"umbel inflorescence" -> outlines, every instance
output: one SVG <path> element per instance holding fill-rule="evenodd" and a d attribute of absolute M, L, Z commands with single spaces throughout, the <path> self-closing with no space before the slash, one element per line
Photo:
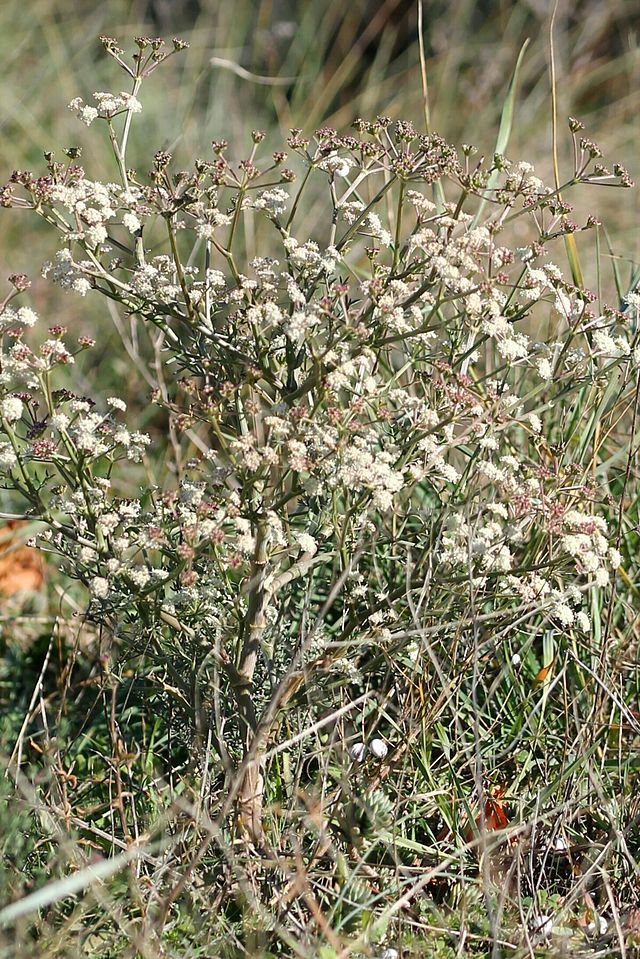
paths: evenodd
<path fill-rule="evenodd" d="M 156 152 L 148 172 L 128 169 L 126 152 L 143 81 L 164 58 L 161 41 L 140 37 L 132 66 L 112 39 L 104 47 L 130 77 L 132 90 L 69 104 L 82 122 L 104 127 L 115 159 L 113 183 L 94 180 L 73 149 L 63 163 L 47 153 L 47 172 L 14 171 L 1 203 L 40 215 L 58 232 L 61 246 L 43 274 L 78 297 L 102 295 L 154 330 L 164 373 L 150 399 L 162 409 L 175 441 L 165 452 L 180 464 L 153 488 L 140 467 L 153 451 L 120 397 L 80 396 L 72 392 L 74 357 L 93 343 L 56 325 L 39 336 L 40 321 L 29 307 L 13 305 L 28 283 L 19 277 L 3 303 L 0 462 L 5 484 L 46 527 L 40 539 L 61 557 L 66 574 L 88 586 L 91 616 L 111 627 L 125 645 L 147 633 L 189 646 L 218 670 L 229 698 L 228 739 L 213 742 L 225 770 L 252 756 L 254 774 L 241 796 L 251 831 L 260 831 L 260 758 L 281 708 L 301 685 L 319 681 L 324 673 L 406 639 L 442 602 L 460 619 L 433 627 L 442 641 L 469 616 L 469 605 L 500 624 L 544 621 L 561 631 L 591 629 L 585 592 L 606 586 L 620 559 L 598 508 L 598 492 L 567 447 L 545 432 L 548 412 L 587 385 L 598 395 L 614 377 L 625 377 L 640 361 L 632 329 L 640 298 L 631 292 L 624 315 L 566 277 L 550 257 L 567 235 L 598 227 L 594 217 L 578 226 L 564 197 L 575 184 L 631 185 L 624 168 L 605 169 L 596 146 L 570 121 L 576 166 L 560 189 L 544 185 L 529 164 L 498 156 L 476 163 L 472 146 L 458 151 L 436 134 L 420 135 L 408 121 L 357 120 L 353 136 L 322 128 L 311 138 L 293 129 L 284 150 L 264 156 L 264 134 L 253 132 L 249 155 L 235 163 L 222 140 L 187 170 L 175 170 L 168 152 Z M 139 476 L 140 496 L 122 498 L 134 475 Z M 250 234 L 258 251 L 247 255 Z"/>

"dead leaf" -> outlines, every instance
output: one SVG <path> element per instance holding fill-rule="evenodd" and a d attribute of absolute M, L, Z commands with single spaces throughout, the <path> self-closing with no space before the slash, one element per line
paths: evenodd
<path fill-rule="evenodd" d="M 38 550 L 25 544 L 27 524 L 20 521 L 13 520 L 4 524 L 0 529 L 0 595 L 6 597 L 12 596 L 23 591 L 35 592 L 41 589 L 44 582 L 44 566 L 41 555 Z"/>
<path fill-rule="evenodd" d="M 506 813 L 502 800 L 506 791 L 503 786 L 497 786 L 492 788 L 491 793 L 487 794 L 485 801 L 484 812 L 484 818 L 479 813 L 475 820 L 477 829 L 480 831 L 484 824 L 484 829 L 488 832 L 493 832 L 503 830 L 510 825 L 510 821 Z M 474 831 L 469 828 L 465 835 L 466 842 L 472 842 L 474 838 Z M 512 845 L 517 843 L 517 837 L 510 837 L 509 842 Z"/>
<path fill-rule="evenodd" d="M 486 796 L 484 808 L 484 818 L 478 813 L 475 817 L 476 828 L 479 832 L 484 828 L 488 832 L 493 832 L 503 830 L 511 824 L 502 801 L 506 792 L 505 786 L 494 786 Z M 472 843 L 478 834 L 469 826 L 468 819 L 464 833 L 465 842 Z M 443 841 L 450 838 L 452 834 L 446 825 L 437 836 L 438 841 Z M 518 843 L 517 837 L 513 836 L 508 841 L 511 846 Z"/>
<path fill-rule="evenodd" d="M 495 831 L 503 829 L 509 825 L 509 820 L 507 816 L 503 805 L 501 801 L 505 793 L 504 787 L 495 787 L 492 794 L 488 795 L 485 802 L 485 826 L 488 831 Z M 480 825 L 480 816 L 478 819 L 478 825 Z"/>
<path fill-rule="evenodd" d="M 553 667 L 555 662 L 555 657 L 550 663 L 542 668 L 537 674 L 534 679 L 533 684 L 534 688 L 539 686 L 543 684 L 548 678 Z"/>

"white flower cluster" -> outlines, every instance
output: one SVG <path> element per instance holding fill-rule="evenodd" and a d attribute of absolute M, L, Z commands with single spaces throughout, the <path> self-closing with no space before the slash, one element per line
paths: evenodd
<path fill-rule="evenodd" d="M 334 176 L 344 178 L 348 177 L 351 170 L 355 167 L 356 163 L 352 157 L 348 156 L 341 156 L 336 152 L 332 152 L 317 163 L 318 168 Z"/>
<path fill-rule="evenodd" d="M 389 451 L 372 449 L 370 444 L 364 437 L 356 437 L 352 445 L 341 451 L 338 459 L 336 477 L 332 478 L 334 483 L 336 479 L 347 488 L 358 492 L 366 489 L 372 493 L 372 503 L 375 508 L 384 511 L 391 508 L 394 495 L 403 488 L 405 482 L 402 472 L 393 468 L 396 457 Z"/>
<path fill-rule="evenodd" d="M 505 573 L 511 569 L 513 559 L 510 547 L 507 543 L 509 530 L 501 523 L 494 519 L 488 521 L 483 524 L 478 523 L 473 525 L 460 516 L 453 516 L 448 529 L 442 536 L 440 558 L 443 563 L 455 567 L 476 569 L 481 576 L 492 573 Z"/>
<path fill-rule="evenodd" d="M 177 280 L 174 265 L 169 256 L 161 255 L 153 258 L 150 262 L 141 264 L 132 271 L 130 278 L 130 286 L 135 295 L 145 300 L 153 300 L 163 305 L 175 302 L 181 295 L 181 288 Z"/>
<path fill-rule="evenodd" d="M 69 109 L 76 113 L 80 120 L 88 126 L 98 117 L 110 119 L 122 112 L 139 113 L 142 109 L 142 104 L 137 98 L 125 91 L 118 94 L 99 92 L 94 92 L 93 97 L 97 106 L 88 105 L 79 97 L 72 99 L 69 104 Z"/>
<path fill-rule="evenodd" d="M 66 248 L 57 252 L 54 261 L 48 261 L 43 265 L 42 272 L 43 277 L 51 276 L 52 281 L 64 288 L 72 291 L 84 297 L 91 289 L 92 284 L 87 278 L 87 274 L 93 275 L 93 264 L 89 261 L 83 261 L 76 263 L 73 259 L 72 253 Z"/>
<path fill-rule="evenodd" d="M 70 239 L 84 240 L 89 248 L 93 248 L 102 244 L 107 240 L 107 222 L 115 217 L 117 207 L 122 190 L 117 184 L 106 184 L 81 177 L 66 183 L 54 185 L 51 194 L 52 201 L 72 215 L 73 226 L 68 227 Z"/>
<path fill-rule="evenodd" d="M 300 270 L 317 270 L 332 274 L 339 259 L 339 254 L 335 247 L 329 247 L 322 251 L 316 242 L 309 240 L 300 244 L 295 238 L 290 236 L 284 240 L 284 246 L 291 263 Z"/>
<path fill-rule="evenodd" d="M 371 212 L 366 215 L 364 229 L 365 233 L 378 240 L 383 247 L 390 247 L 392 243 L 392 233 L 382 225 L 381 219 L 377 213 Z"/>
<path fill-rule="evenodd" d="M 3 330 L 18 326 L 31 328 L 38 322 L 38 315 L 34 310 L 28 307 L 20 307 L 16 309 L 6 306 L 0 315 L 0 329 Z"/>
<path fill-rule="evenodd" d="M 24 407 L 21 399 L 16 396 L 6 396 L 0 403 L 0 415 L 7 423 L 12 424 L 19 420 L 22 416 Z"/>
<path fill-rule="evenodd" d="M 616 570 L 622 561 L 617 549 L 610 547 L 607 537 L 608 530 L 606 521 L 602 516 L 586 514 L 577 509 L 570 509 L 562 517 L 563 533 L 561 542 L 564 550 L 576 561 L 578 568 L 586 574 L 592 575 L 599 586 L 606 586 L 610 578 L 609 568 Z"/>
<path fill-rule="evenodd" d="M 289 196 L 284 189 L 278 187 L 273 189 L 262 191 L 253 202 L 253 207 L 258 210 L 261 210 L 272 216 L 278 216 L 285 212 Z"/>
<path fill-rule="evenodd" d="M 301 633 L 303 596 L 319 596 L 327 579 L 368 546 L 393 557 L 380 573 L 373 562 L 347 580 L 340 622 L 359 616 L 359 640 L 379 647 L 405 626 L 408 615 L 383 577 L 392 577 L 406 543 L 428 559 L 433 602 L 467 609 L 469 584 L 491 602 L 524 606 L 559 627 L 591 628 L 581 604 L 584 589 L 606 584 L 618 560 L 603 519 L 574 508 L 581 495 L 597 498 L 551 451 L 554 403 L 581 380 L 598 390 L 610 365 L 636 361 L 623 317 L 591 314 L 589 291 L 577 290 L 547 258 L 548 234 L 563 227 L 564 207 L 526 165 L 496 159 L 503 172 L 484 222 L 468 212 L 487 186 L 488 168 L 468 191 L 464 171 L 443 141 L 413 136 L 406 124 L 396 145 L 384 124 L 366 145 L 327 136 L 313 157 L 296 132 L 289 144 L 327 193 L 326 215 L 299 227 L 300 197 L 279 153 L 260 169 L 257 149 L 237 166 L 227 161 L 223 142 L 189 170 L 174 171 L 168 153 L 156 153 L 150 176 L 130 174 L 118 154 L 122 184 L 95 182 L 74 163 L 43 178 L 16 177 L 36 210 L 59 228 L 62 246 L 43 273 L 83 297 L 92 290 L 120 301 L 123 311 L 160 331 L 150 378 L 159 381 L 153 398 L 170 424 L 170 438 L 138 432 L 139 413 L 116 394 L 96 405 L 60 390 L 58 380 L 87 342 L 71 348 L 59 326 L 31 346 L 34 311 L 6 306 L 0 322 L 3 344 L 0 366 L 0 466 L 5 473 L 31 467 L 47 477 L 39 497 L 54 518 L 49 542 L 91 590 L 93 615 L 127 609 L 123 622 L 181 614 L 196 636 L 202 625 L 226 623 L 228 645 L 257 603 L 252 593 L 257 580 L 264 600 L 260 628 Z M 97 93 L 91 106 L 76 98 L 70 106 L 84 122 L 139 112 L 139 101 L 126 94 Z M 385 758 L 385 742 L 356 743 L 353 759 Z M 342 650 L 332 665 L 356 683 L 363 676 Z M 528 217 L 536 241 L 518 250 L 526 231 L 510 224 L 521 214 Z M 288 668 L 301 637 L 287 634 L 279 648 Z M 437 207 L 429 197 L 439 174 L 448 199 Z M 553 326 L 549 342 L 535 343 L 533 331 Z M 327 623 L 319 656 L 336 634 Z M 640 296 L 628 294 L 628 310 L 640 312 Z M 392 196 L 407 200 L 400 217 Z M 251 233 L 252 211 L 263 212 Z M 465 203 L 452 201 L 454 186 Z"/>

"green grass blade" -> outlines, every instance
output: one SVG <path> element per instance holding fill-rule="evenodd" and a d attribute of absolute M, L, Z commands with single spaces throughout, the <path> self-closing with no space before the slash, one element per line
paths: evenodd
<path fill-rule="evenodd" d="M 52 882 L 1 910 L 0 915 L 0 926 L 5 926 L 14 922 L 19 918 L 39 910 L 68 897 L 82 893 L 92 884 L 98 881 L 103 881 L 120 871 L 141 855 L 137 849 L 131 849 L 119 855 L 85 867 L 67 877 Z"/>
<path fill-rule="evenodd" d="M 494 153 L 499 154 L 504 154 L 508 145 L 512 129 L 519 74 L 526 50 L 530 41 L 527 37 L 520 50 L 504 103 Z M 492 173 L 473 222 L 473 228 L 477 225 L 486 206 L 489 197 L 499 177 L 499 170 Z"/>
<path fill-rule="evenodd" d="M 614 253 L 613 247 L 609 233 L 606 228 L 602 228 L 604 233 L 605 240 L 611 261 L 613 275 L 618 302 L 621 303 L 624 297 L 623 290 L 623 282 L 621 278 L 619 265 L 616 257 Z"/>

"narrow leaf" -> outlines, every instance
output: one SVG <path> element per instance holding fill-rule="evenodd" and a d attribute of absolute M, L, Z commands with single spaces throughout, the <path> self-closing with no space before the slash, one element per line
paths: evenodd
<path fill-rule="evenodd" d="M 140 855 L 139 850 L 131 849 L 115 857 L 106 859 L 81 869 L 69 876 L 49 883 L 42 888 L 0 910 L 0 926 L 5 926 L 12 923 L 20 917 L 39 910 L 63 899 L 83 892 L 94 882 L 104 880 L 123 869 Z"/>
<path fill-rule="evenodd" d="M 522 45 L 508 89 L 502 111 L 500 124 L 494 154 L 505 154 L 509 141 L 512 128 L 519 74 L 523 59 L 530 40 L 527 38 Z M 473 222 L 473 228 L 477 225 L 499 177 L 499 171 L 494 170 L 489 179 L 488 184 Z"/>

